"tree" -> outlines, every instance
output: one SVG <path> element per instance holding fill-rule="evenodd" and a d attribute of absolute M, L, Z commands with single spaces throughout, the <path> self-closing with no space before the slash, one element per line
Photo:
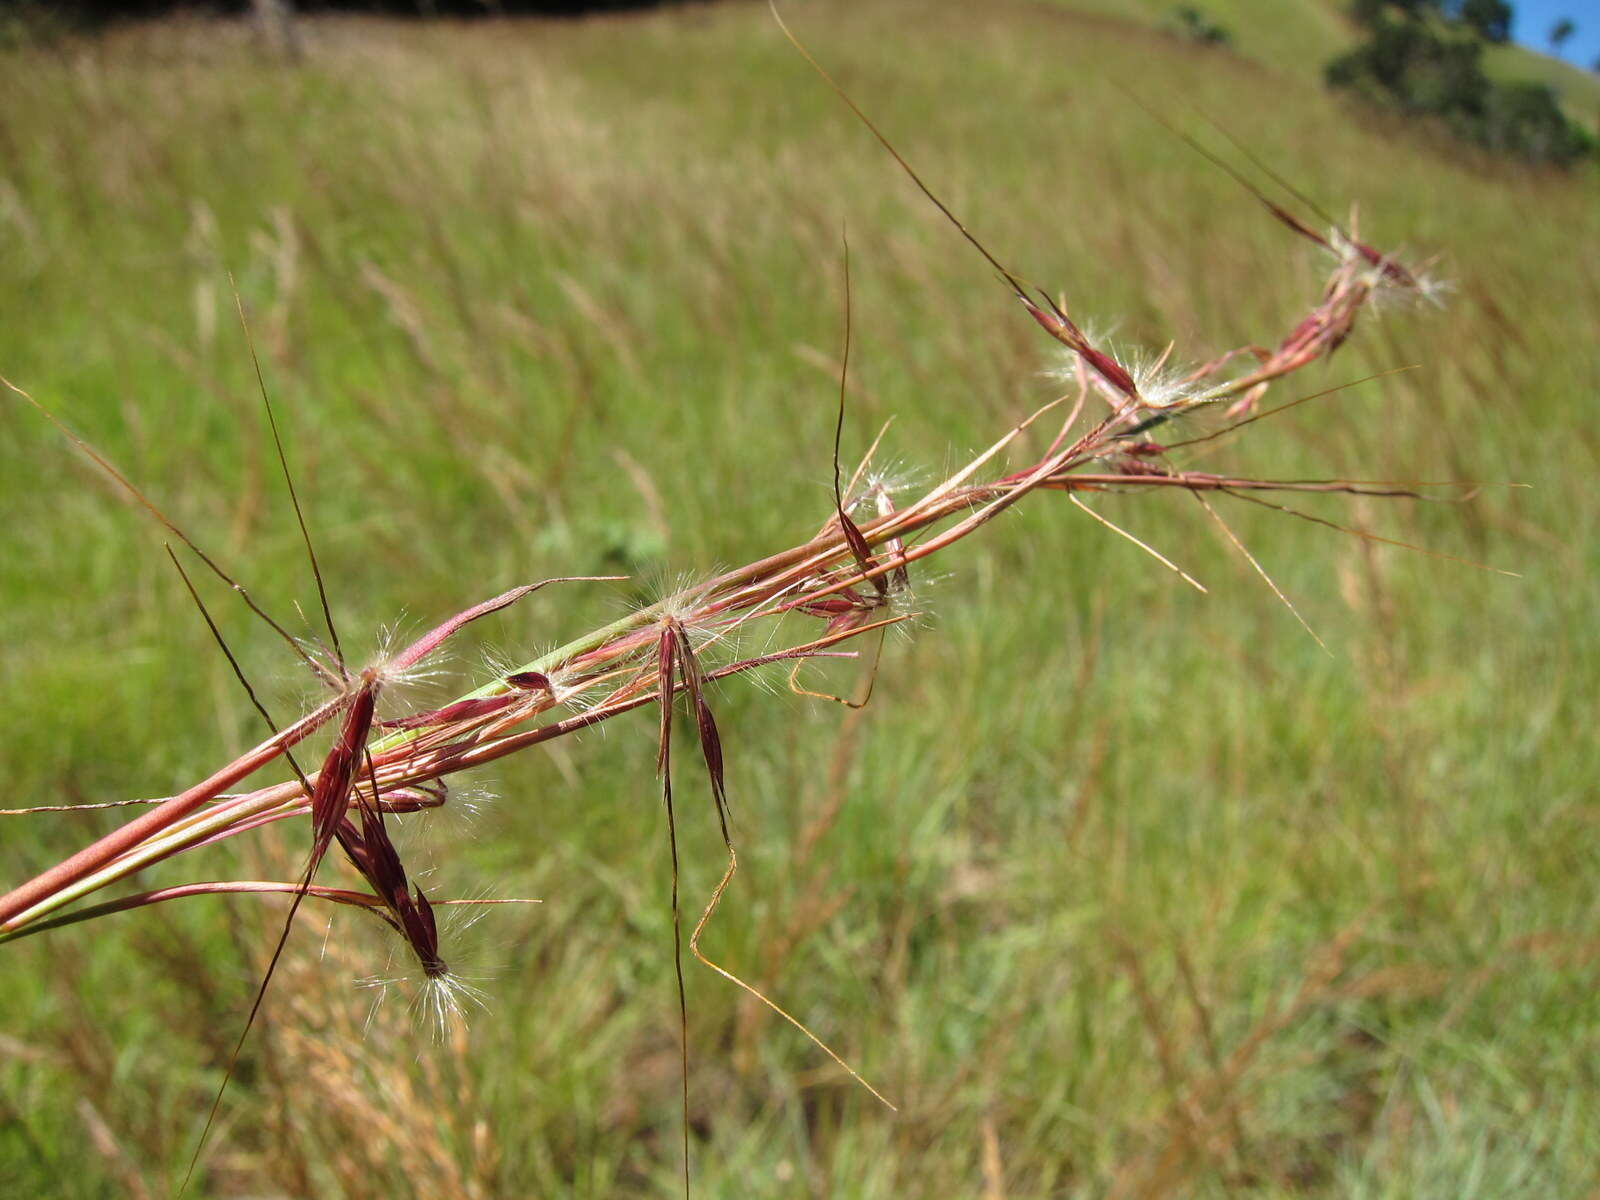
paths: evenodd
<path fill-rule="evenodd" d="M 1214 21 L 1200 7 L 1189 5 L 1181 5 L 1173 10 L 1172 18 L 1176 33 L 1190 41 L 1206 46 L 1224 46 L 1230 42 L 1232 36 L 1227 29 Z"/>
<path fill-rule="evenodd" d="M 1324 74 L 1330 86 L 1349 88 L 1412 113 L 1479 116 L 1484 112 L 1491 83 L 1481 67 L 1482 44 L 1475 37 L 1443 36 L 1417 21 L 1385 21 L 1376 26 L 1368 42 L 1329 63 Z"/>
<path fill-rule="evenodd" d="M 1550 45 L 1553 53 L 1559 54 L 1562 47 L 1573 35 L 1576 31 L 1576 25 L 1569 17 L 1562 17 L 1551 28 L 1548 35 Z"/>
<path fill-rule="evenodd" d="M 1352 18 L 1359 24 L 1368 28 L 1376 28 L 1385 22 L 1391 12 L 1397 12 L 1401 17 L 1413 20 L 1418 20 L 1441 9 L 1442 0 L 1351 0 L 1349 11 Z"/>
<path fill-rule="evenodd" d="M 1488 42 L 1499 44 L 1509 41 L 1512 16 L 1512 6 L 1504 0 L 1462 0 L 1457 11 L 1458 19 Z"/>
<path fill-rule="evenodd" d="M 1374 32 L 1395 18 L 1414 23 L 1443 18 L 1445 22 L 1461 26 L 1488 42 L 1498 44 L 1509 41 L 1513 14 L 1512 5 L 1506 0 L 1350 0 L 1348 11 L 1356 23 Z"/>
<path fill-rule="evenodd" d="M 1465 5 L 1453 10 L 1457 19 L 1442 22 L 1418 17 L 1413 10 L 1396 7 L 1398 17 L 1380 10 L 1365 42 L 1327 64 L 1324 72 L 1327 83 L 1408 115 L 1431 118 L 1458 135 L 1493 150 L 1537 162 L 1565 165 L 1594 154 L 1595 139 L 1567 118 L 1550 86 L 1533 82 L 1511 83 L 1496 81 L 1485 71 L 1482 61 L 1487 34 L 1468 22 Z M 1478 17 L 1490 15 L 1486 6 L 1475 10 Z"/>
<path fill-rule="evenodd" d="M 1492 149 L 1521 156 L 1531 161 L 1561 164 L 1571 163 L 1592 152 L 1593 142 L 1581 129 L 1566 119 L 1552 90 L 1546 85 L 1525 81 L 1499 84 L 1489 94 L 1479 138 Z"/>

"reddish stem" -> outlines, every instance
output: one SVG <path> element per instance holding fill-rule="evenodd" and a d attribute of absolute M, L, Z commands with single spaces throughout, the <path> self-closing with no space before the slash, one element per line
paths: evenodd
<path fill-rule="evenodd" d="M 346 698 L 338 697 L 194 786 L 108 834 L 0 898 L 0 932 L 14 927 L 14 919 L 50 896 L 88 876 L 114 858 L 137 847 L 143 841 L 185 817 L 308 736 L 346 704 Z"/>

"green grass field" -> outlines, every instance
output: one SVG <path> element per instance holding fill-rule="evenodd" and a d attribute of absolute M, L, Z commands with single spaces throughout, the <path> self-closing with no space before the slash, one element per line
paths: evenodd
<path fill-rule="evenodd" d="M 1291 22 L 1211 52 L 1154 31 L 1146 6 L 814 1 L 787 8 L 815 51 L 994 251 L 1119 341 L 1189 359 L 1279 335 L 1315 298 L 1325 264 L 1139 107 L 1204 133 L 1203 112 L 1337 214 L 1359 201 L 1363 237 L 1428 258 L 1456 285 L 1444 311 L 1390 311 L 1276 394 L 1280 400 L 1409 363 L 1420 368 L 1311 403 L 1193 461 L 1274 476 L 1477 480 L 1489 485 L 1470 505 L 1326 501 L 1317 514 L 1521 573 L 1517 580 L 1364 542 L 1247 506 L 1224 513 L 1333 651 L 1324 655 L 1186 496 L 1109 497 L 1102 508 L 1207 583 L 1202 597 L 1058 498 L 1031 500 L 937 560 L 918 588 L 930 616 L 910 641 L 889 641 L 873 702 L 860 715 L 733 681 L 717 694 L 744 867 L 706 946 L 825 1037 L 901 1106 L 885 1111 L 796 1033 L 705 970 L 688 977 L 696 1196 L 1589 1196 L 1600 1183 L 1600 759 L 1593 733 L 1600 666 L 1599 353 L 1600 176 L 1530 172 L 1364 113 L 1320 88 L 1319 33 Z M 463 638 L 439 697 L 481 675 L 486 650 L 520 659 L 611 618 L 654 589 L 790 545 L 826 519 L 842 307 L 840 231 L 851 241 L 855 338 L 846 458 L 893 416 L 884 453 L 924 484 L 1050 395 L 1048 342 L 787 45 L 760 4 L 727 4 L 575 23 L 308 21 L 302 65 L 265 61 L 244 28 L 169 22 L 0 58 L 0 368 L 105 451 L 280 614 L 316 603 L 264 426 L 227 272 L 247 306 L 347 644 L 369 654 L 388 625 L 412 631 L 513 584 L 555 574 L 628 572 L 636 583 L 545 591 Z M 413 820 L 405 845 L 431 893 L 542 898 L 542 906 L 496 909 L 461 937 L 461 965 L 492 997 L 467 1034 L 431 1047 L 394 999 L 367 1018 L 390 948 L 350 917 L 304 916 L 228 1097 L 192 1196 L 439 1197 L 674 1195 L 680 1122 L 666 845 L 647 713 L 497 768 L 476 818 Z M 256 740 L 260 729 L 162 553 L 160 532 L 19 401 L 0 405 L 0 747 L 8 807 L 169 795 Z M 0 1021 L 0 1191 L 14 1196 L 171 1196 L 182 1176 L 283 911 L 278 901 L 195 899 L 6 945 Z M 115 812 L 3 818 L 0 873 L 15 883 L 111 826 Z M 213 587 L 206 594 L 244 665 L 281 716 L 312 696 L 279 645 Z M 295 829 L 150 871 L 147 881 L 293 875 L 305 836 Z M 723 865 L 710 805 L 684 772 L 685 903 L 697 910 Z"/>

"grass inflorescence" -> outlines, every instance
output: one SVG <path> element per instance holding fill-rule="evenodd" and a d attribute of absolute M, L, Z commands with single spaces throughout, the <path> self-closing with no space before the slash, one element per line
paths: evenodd
<path fill-rule="evenodd" d="M 1126 495 L 1194 495 L 1203 523 L 1220 522 L 1219 533 L 1231 547 L 1236 539 L 1276 581 L 1287 556 L 1277 534 L 1261 535 L 1245 514 L 1246 497 L 1261 499 L 1286 491 L 1312 497 L 1331 490 L 1356 495 L 1414 494 L 1422 490 L 1410 483 L 1365 485 L 1341 479 L 1302 479 L 1304 454 L 1270 440 L 1257 462 L 1284 462 L 1283 480 L 1256 478 L 1249 469 L 1218 470 L 1213 454 L 1232 453 L 1232 461 L 1246 461 L 1223 431 L 1237 425 L 1238 439 L 1272 427 L 1261 418 L 1324 386 L 1325 378 L 1301 392 L 1261 393 L 1277 376 L 1318 363 L 1348 336 L 1356 319 L 1384 288 L 1411 295 L 1418 291 L 1412 270 L 1362 242 L 1354 230 L 1325 232 L 1306 217 L 1296 217 L 1300 232 L 1336 255 L 1334 272 L 1319 294 L 1299 260 L 1284 259 L 1284 273 L 1315 302 L 1305 321 L 1286 321 L 1266 338 L 1262 351 L 1212 356 L 1210 338 L 1183 338 L 1177 349 L 1149 351 L 1142 363 L 1089 332 L 1077 311 L 1099 305 L 1072 304 L 1035 293 L 1022 295 L 1028 314 L 1062 347 L 1066 394 L 1036 417 L 1018 417 L 975 388 L 950 425 L 953 441 L 975 440 L 980 426 L 990 425 L 990 450 L 934 478 L 939 481 L 911 493 L 880 488 L 875 481 L 876 455 L 868 457 L 852 486 L 850 457 L 836 451 L 837 491 L 831 499 L 817 498 L 817 534 L 773 555 L 768 542 L 749 544 L 778 524 L 793 525 L 790 507 L 776 521 L 771 514 L 752 514 L 745 528 L 701 520 L 694 547 L 737 562 L 753 549 L 744 568 L 699 573 L 667 599 L 642 603 L 621 619 L 490 677 L 458 697 L 396 706 L 389 679 L 426 664 L 445 636 L 455 636 L 462 625 L 447 621 L 437 642 L 423 637 L 412 654 L 391 652 L 368 666 L 369 675 L 344 662 L 330 630 L 328 653 L 313 641 L 305 652 L 321 666 L 332 696 L 317 714 L 284 730 L 186 796 L 184 805 L 155 807 L 130 842 L 127 834 L 87 872 L 67 882 L 70 872 L 50 877 L 47 890 L 36 889 L 27 906 L 9 914 L 16 933 L 67 917 L 90 892 L 157 863 L 180 868 L 198 850 L 299 819 L 314 830 L 313 843 L 327 849 L 337 842 L 364 890 L 326 888 L 323 883 L 261 882 L 259 891 L 300 889 L 318 901 L 339 900 L 376 915 L 403 941 L 424 980 L 450 978 L 450 949 L 432 919 L 432 909 L 449 893 L 419 879 L 412 863 L 390 858 L 386 822 L 404 814 L 425 823 L 436 806 L 450 807 L 458 774 L 536 746 L 556 747 L 635 709 L 659 706 L 664 717 L 676 702 L 688 714 L 712 781 L 714 812 L 724 818 L 722 791 L 742 756 L 765 753 L 749 735 L 729 740 L 729 764 L 721 763 L 727 704 L 743 718 L 736 727 L 753 723 L 734 690 L 719 689 L 716 682 L 752 673 L 809 680 L 789 673 L 808 663 L 847 685 L 837 688 L 846 699 L 862 694 L 852 684 L 873 678 L 872 663 L 883 628 L 921 612 L 916 595 L 929 558 L 972 532 L 1002 538 L 990 520 L 1025 499 L 1055 523 L 1078 509 L 1049 511 L 1049 496 L 1079 504 L 1189 578 L 1216 581 L 1194 564 L 1190 533 L 1196 526 L 1176 524 L 1173 539 L 1128 527 Z M 1238 1062 L 1219 1052 L 1209 1066 L 1185 1079 L 1185 1055 L 1207 1061 L 1206 1036 L 1162 1029 L 1165 1021 L 1178 1021 L 1170 995 L 1160 994 L 1173 980 L 1149 977 L 1148 943 L 1116 956 L 1114 969 L 1135 993 L 1156 997 L 1138 1010 L 1164 1054 L 1174 1098 L 1176 1158 L 1152 1153 L 1148 1167 L 1156 1183 L 1181 1177 L 1207 1156 L 1203 1148 L 1220 1135 L 1194 1111 L 1207 1109 L 1215 1096 L 1227 1096 L 1257 1048 L 1290 1029 L 1302 1014 L 1338 1002 L 1341 975 L 1353 942 L 1341 934 L 1324 955 L 1308 957 L 1306 994 L 1291 993 L 1280 1008 L 1270 1009 L 1257 1032 L 1225 1029 L 1213 1035 L 1238 1049 Z M 964 615 L 965 594 L 959 585 L 946 590 L 951 612 L 943 616 L 959 652 L 985 646 L 985 625 L 995 626 L 980 659 L 950 664 L 924 685 L 900 678 L 898 687 L 916 697 L 937 696 L 942 704 L 966 691 L 986 696 L 989 705 L 1010 703 L 997 695 L 992 668 L 1010 635 L 988 614 L 1027 604 L 1022 598 L 1050 566 L 1014 561 L 980 580 L 971 618 Z M 1222 778 L 1232 766 L 1206 758 L 1208 751 L 1183 732 L 1184 715 L 1173 704 L 1151 725 L 1132 704 L 1127 710 L 1165 762 L 1203 761 Z M 273 764 L 315 735 L 314 724 L 324 734 L 336 728 L 335 748 L 344 752 L 306 770 L 304 780 L 288 779 L 243 793 L 237 790 L 245 773 Z M 948 776 L 953 762 L 932 748 L 908 761 L 897 775 L 908 793 L 929 799 L 929 814 L 938 814 L 941 771 Z M 454 350 L 425 321 L 404 325 L 421 369 L 448 376 Z M 997 886 L 983 877 L 994 866 L 949 874 L 952 921 L 959 921 L 960 907 Z M 1217 1102 L 1218 1123 L 1240 1155 L 1250 1153 L 1252 1117 L 1238 1113 L 1243 1101 Z M 706 510 L 694 494 L 695 479 L 673 475 L 683 484 L 668 488 L 666 527 L 681 532 L 689 523 L 676 514 Z M 1092 796 L 1096 754 L 1116 772 L 1132 769 L 1114 749 L 1095 751 L 1092 738 L 1068 774 Z M 796 847 L 828 837 L 827 830 L 852 818 L 833 804 L 843 785 L 828 786 L 816 830 L 797 830 Z M 1378 611 L 1384 606 L 1381 567 L 1361 583 L 1367 560 L 1357 558 L 1349 593 Z M 827 463 L 827 414 L 819 407 L 809 426 L 810 474 L 820 477 Z M 726 843 L 731 868 L 733 843 L 748 846 L 739 829 L 740 788 L 732 791 L 734 822 L 707 822 Z M 1143 631 L 1152 628 L 1172 602 L 1136 592 L 1147 607 L 1134 618 Z M 512 490 L 527 486 L 488 458 L 470 468 Z M 697 422 L 693 443 L 716 456 L 722 422 Z M 776 952 L 755 982 L 781 998 L 782 954 Z M 869 1068 L 863 1072 L 899 1101 L 918 1090 Z M 740 1053 L 749 1056 L 760 1018 L 742 1014 L 738 1019 Z M 794 930 L 775 930 L 774 944 L 804 942 L 808 918 L 796 913 Z M 391 267 L 385 294 L 400 323 L 404 288 Z M 857 406 L 880 416 L 882 403 L 870 397 L 871 378 L 864 381 Z M 1358 508 L 1338 521 L 1368 536 L 1366 511 Z M 1154 635 L 1149 653 L 1154 661 L 1169 655 L 1177 668 L 1173 645 Z M 645 352 L 620 340 L 612 367 L 627 372 L 627 355 Z M 969 323 L 959 331 L 962 344 L 983 343 L 989 335 Z M 814 866 L 810 875 L 800 895 L 828 896 Z M 1195 1014 L 1207 1013 L 1210 1004 L 1204 982 L 1193 987 Z M 885 880 L 901 868 L 891 855 L 874 859 Z M 727 497 L 733 487 L 707 469 L 705 484 Z M 1028 517 L 1028 527 L 1043 545 L 1060 546 L 1041 531 L 1040 517 Z M 1316 755 L 1287 729 L 1288 754 Z M 605 287 L 573 268 L 576 291 Z M 1299 600 L 1304 580 L 1283 579 L 1283 594 Z M 531 531 L 534 537 L 568 538 L 553 517 L 548 530 Z M 592 746 L 572 758 L 581 772 L 598 756 Z M 605 574 L 586 554 L 573 560 L 586 574 Z M 1095 712 L 1072 710 L 1073 719 L 1103 729 Z M 1118 594 L 1114 570 L 1096 586 L 1115 598 Z M 832 656 L 858 654 L 846 663 L 860 678 L 841 673 Z M 669 465 L 650 459 L 644 475 L 666 476 Z M 1406 755 L 1397 746 L 1389 770 L 1404 774 Z M 1377 475 L 1392 474 L 1396 456 L 1385 451 Z M 763 458 L 770 445 L 739 447 L 746 457 Z M 1349 371 L 1352 379 L 1374 373 L 1364 359 Z M 562 794 L 552 789 L 540 800 L 541 806 L 559 806 Z M 670 730 L 657 730 L 657 754 L 666 752 Z M 840 748 L 841 771 L 849 775 L 852 751 Z M 1119 616 L 1135 616 L 1125 601 L 1112 600 Z M 995 1138 L 1007 1137 L 1008 1119 L 1000 1114 Z M 895 724 L 913 729 L 912 713 L 902 711 Z M 1079 520 L 1075 538 L 1100 529 Z M 1303 673 L 1305 660 L 1297 658 L 1284 675 Z M 1093 684 L 1093 673 L 1077 677 L 1086 695 Z M 863 421 L 852 419 L 847 429 L 855 441 Z M 435 585 L 429 605 L 444 611 Z M 849 886 L 855 895 L 872 885 L 859 881 Z M 837 1044 L 837 1032 L 824 1029 L 818 1034 Z M 829 270 L 812 265 L 813 274 L 832 279 Z M 872 261 L 857 241 L 857 261 Z M 20 371 L 8 373 L 32 387 L 31 380 Z M 921 318 L 931 324 L 939 313 L 925 310 Z M 856 301 L 865 321 L 872 307 Z M 628 311 L 619 320 L 636 320 L 641 314 Z M 302 454 L 306 448 L 291 441 L 290 450 Z M 324 567 L 336 556 L 323 549 Z M 1345 350 L 1336 363 L 1361 352 Z M 259 314 L 252 320 L 259 334 L 263 323 Z M 180 896 L 163 888 L 162 900 Z M 1184 949 L 1172 962 L 1188 962 Z M 582 531 L 568 542 L 582 545 Z M 201 886 L 181 895 L 204 894 Z M 893 649 L 885 657 L 892 673 Z M 1332 403 L 1355 404 L 1346 396 Z"/>

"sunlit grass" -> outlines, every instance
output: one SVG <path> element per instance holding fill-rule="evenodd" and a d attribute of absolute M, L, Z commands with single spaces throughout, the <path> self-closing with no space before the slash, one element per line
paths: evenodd
<path fill-rule="evenodd" d="M 697 1184 L 702 1194 L 979 1194 L 996 1159 L 1009 1195 L 1308 1191 L 1343 1195 L 1578 1194 L 1597 1154 L 1592 702 L 1596 688 L 1595 281 L 1600 212 L 1593 180 L 1530 174 L 1359 125 L 1308 71 L 1263 71 L 1142 33 L 1024 7 L 834 5 L 791 13 L 829 65 L 1001 257 L 1131 343 L 1206 351 L 1272 335 L 1317 285 L 1324 266 L 1129 102 L 1124 87 L 1176 121 L 1201 108 L 1340 216 L 1355 199 L 1374 240 L 1441 255 L 1459 288 L 1444 313 L 1392 313 L 1303 380 L 1306 391 L 1408 362 L 1422 368 L 1266 422 L 1242 452 L 1278 473 L 1531 482 L 1532 491 L 1487 490 L 1472 506 L 1318 508 L 1320 513 L 1523 572 L 1520 582 L 1382 549 L 1244 508 L 1228 518 L 1335 651 L 1324 657 L 1184 496 L 1103 507 L 1211 587 L 1203 598 L 1078 513 L 1021 509 L 945 562 L 929 631 L 888 649 L 875 701 L 862 717 L 729 687 L 717 697 L 745 866 L 708 951 L 768 990 L 903 1105 L 886 1114 L 795 1034 L 709 974 L 690 975 Z M 0 370 L 70 417 L 281 611 L 315 602 L 261 427 L 224 272 L 239 279 L 346 631 L 433 621 L 505 586 L 554 573 L 706 573 L 808 534 L 828 509 L 842 225 L 852 241 L 857 335 L 847 457 L 894 415 L 887 452 L 927 480 L 1043 397 L 1046 342 L 782 43 L 757 5 L 563 25 L 314 22 L 303 68 L 261 63 L 239 30 L 168 25 L 4 62 L 0 92 Z M 653 1194 L 673 1187 L 678 1087 L 664 849 L 648 716 L 547 758 L 497 768 L 494 804 L 467 829 L 431 838 L 438 887 L 544 898 L 479 922 L 467 959 L 490 998 L 460 1055 L 416 1069 L 455 1072 L 456 1124 L 428 1134 L 488 1194 Z M 0 419 L 6 806 L 166 794 L 256 733 L 149 529 L 19 405 Z M 263 901 L 191 902 L 7 948 L 0 1159 L 26 1194 L 100 1195 L 180 1175 L 278 913 Z M 302 931 L 298 971 L 245 1078 L 218 1169 L 243 1190 L 293 1189 L 297 1156 L 324 1195 L 450 1194 L 450 1175 L 348 1171 L 325 1135 L 276 1114 L 305 1060 L 303 992 L 328 1016 L 331 1044 L 408 1078 L 422 1038 L 359 1043 L 367 945 L 317 970 L 318 936 Z M 479 635 L 517 659 L 618 613 L 599 593 L 547 591 Z M 8 824 L 0 860 L 10 881 L 103 824 Z M 285 709 L 308 693 L 272 642 L 227 609 L 232 641 Z M 685 821 L 686 896 L 708 893 L 723 861 L 712 819 Z M 1342 930 L 1345 969 L 1279 1029 L 1271 1026 Z M 116 1134 L 115 1151 L 89 1136 L 86 1099 Z M 1229 1088 L 1213 1082 L 1266 1029 Z M 250 870 L 219 853 L 217 877 Z"/>

